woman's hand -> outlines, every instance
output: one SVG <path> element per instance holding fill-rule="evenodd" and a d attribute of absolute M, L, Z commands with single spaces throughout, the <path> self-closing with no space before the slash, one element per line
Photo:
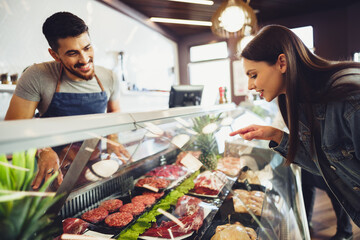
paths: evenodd
<path fill-rule="evenodd" d="M 61 184 L 63 180 L 63 176 L 61 172 L 60 170 L 59 172 L 59 158 L 57 154 L 52 148 L 48 147 L 40 150 L 38 150 L 38 158 L 37 162 L 38 166 L 38 171 L 36 176 L 32 184 L 33 189 L 36 190 L 40 187 L 43 181 L 45 179 L 45 183 L 57 170 L 59 173 L 57 180 L 59 185 Z"/>
<path fill-rule="evenodd" d="M 230 136 L 234 136 L 238 134 L 244 139 L 247 140 L 259 139 L 264 140 L 270 140 L 274 141 L 279 144 L 283 136 L 283 131 L 273 127 L 268 126 L 252 125 L 251 125 L 246 127 L 230 133 Z"/>

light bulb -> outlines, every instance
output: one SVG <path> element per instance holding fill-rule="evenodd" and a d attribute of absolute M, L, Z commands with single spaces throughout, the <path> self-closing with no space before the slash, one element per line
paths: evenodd
<path fill-rule="evenodd" d="M 224 29 L 229 32 L 236 32 L 240 30 L 243 26 L 245 22 L 245 16 L 244 12 L 240 7 L 236 6 L 230 6 L 225 9 L 221 15 L 219 19 Z"/>

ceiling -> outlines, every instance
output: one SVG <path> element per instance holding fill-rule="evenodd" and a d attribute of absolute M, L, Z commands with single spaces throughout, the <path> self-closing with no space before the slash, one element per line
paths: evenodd
<path fill-rule="evenodd" d="M 122 4 L 122 6 L 128 6 L 145 17 L 157 17 L 172 18 L 207 21 L 211 21 L 212 16 L 224 0 L 213 0 L 214 4 L 210 6 L 204 5 L 175 2 L 164 0 L 101 0 L 107 4 Z M 273 0 L 251 0 L 250 5 L 256 12 L 259 25 L 265 22 L 269 22 L 273 20 L 290 16 L 301 15 L 309 13 L 347 6 L 358 1 L 359 0 Z M 187 36 L 204 32 L 211 32 L 210 27 L 158 23 L 161 29 L 163 30 L 175 39 L 180 39 Z"/>

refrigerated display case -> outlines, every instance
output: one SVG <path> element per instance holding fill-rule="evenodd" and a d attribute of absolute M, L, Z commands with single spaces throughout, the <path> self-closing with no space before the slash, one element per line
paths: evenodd
<path fill-rule="evenodd" d="M 255 122 L 259 123 L 262 120 L 250 111 L 232 104 L 225 104 L 209 107 L 188 107 L 141 113 L 113 113 L 43 119 L 19 120 L 0 123 L 0 154 L 10 155 L 15 152 L 26 150 L 30 148 L 61 147 L 58 154 L 64 179 L 60 186 L 52 185 L 49 191 L 55 191 L 64 197 L 47 211 L 59 216 L 53 221 L 60 221 L 70 218 L 81 218 L 82 214 L 97 207 L 107 199 L 121 199 L 123 204 L 130 203 L 133 197 L 147 191 L 164 193 L 138 215 L 133 217 L 129 224 L 114 228 L 102 222 L 87 225 L 86 235 L 108 238 L 135 239 L 144 231 L 153 226 L 152 220 L 159 223 L 170 220 L 157 210 L 160 208 L 174 214 L 177 199 L 185 194 L 200 199 L 204 217 L 201 225 L 181 236 L 174 239 L 210 239 L 215 233 L 217 226 L 240 221 L 246 226 L 254 228 L 258 239 L 308 239 L 307 227 L 297 170 L 282 165 L 282 158 L 277 154 L 267 149 L 263 141 L 246 142 L 237 137 L 229 137 L 229 133 L 241 127 Z M 211 196 L 203 193 L 199 194 L 191 190 L 200 172 L 212 169 L 212 163 L 223 157 L 240 158 L 242 163 L 241 170 L 234 175 L 223 178 L 215 176 L 215 180 L 223 183 L 218 193 Z M 186 153 L 186 160 L 181 160 L 187 170 L 185 174 L 169 181 L 170 185 L 163 187 L 153 187 L 146 177 L 145 187 L 138 186 L 139 179 L 144 179 L 145 174 L 162 166 L 172 166 L 179 161 L 180 153 Z M 248 191 L 261 190 L 264 195 L 260 214 L 254 214 L 251 209 L 246 213 L 235 213 L 233 200 L 239 198 L 235 189 L 241 188 Z M 110 145 L 120 145 L 127 149 L 131 156 L 125 163 L 115 153 L 106 151 Z M 254 184 L 238 179 L 246 170 L 255 173 L 261 181 Z M 198 156 L 189 153 L 203 150 L 204 146 L 210 154 L 206 158 L 211 159 L 211 154 L 216 155 L 214 160 L 205 160 Z M 118 138 L 114 141 L 110 140 L 106 136 L 115 134 Z M 202 133 L 206 139 L 198 138 Z M 150 239 L 150 237 L 140 236 L 139 238 Z M 162 172 L 169 175 L 171 170 Z M 175 214 L 176 218 L 186 219 Z M 198 165 L 200 159 L 204 164 Z"/>

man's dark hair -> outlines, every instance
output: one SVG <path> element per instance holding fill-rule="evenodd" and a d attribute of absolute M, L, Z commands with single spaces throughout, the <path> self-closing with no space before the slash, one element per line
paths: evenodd
<path fill-rule="evenodd" d="M 50 46 L 56 53 L 59 47 L 58 43 L 58 39 L 70 37 L 75 37 L 85 32 L 88 32 L 88 27 L 82 19 L 73 14 L 69 12 L 58 12 L 47 18 L 43 25 L 42 31 L 46 38 Z"/>

